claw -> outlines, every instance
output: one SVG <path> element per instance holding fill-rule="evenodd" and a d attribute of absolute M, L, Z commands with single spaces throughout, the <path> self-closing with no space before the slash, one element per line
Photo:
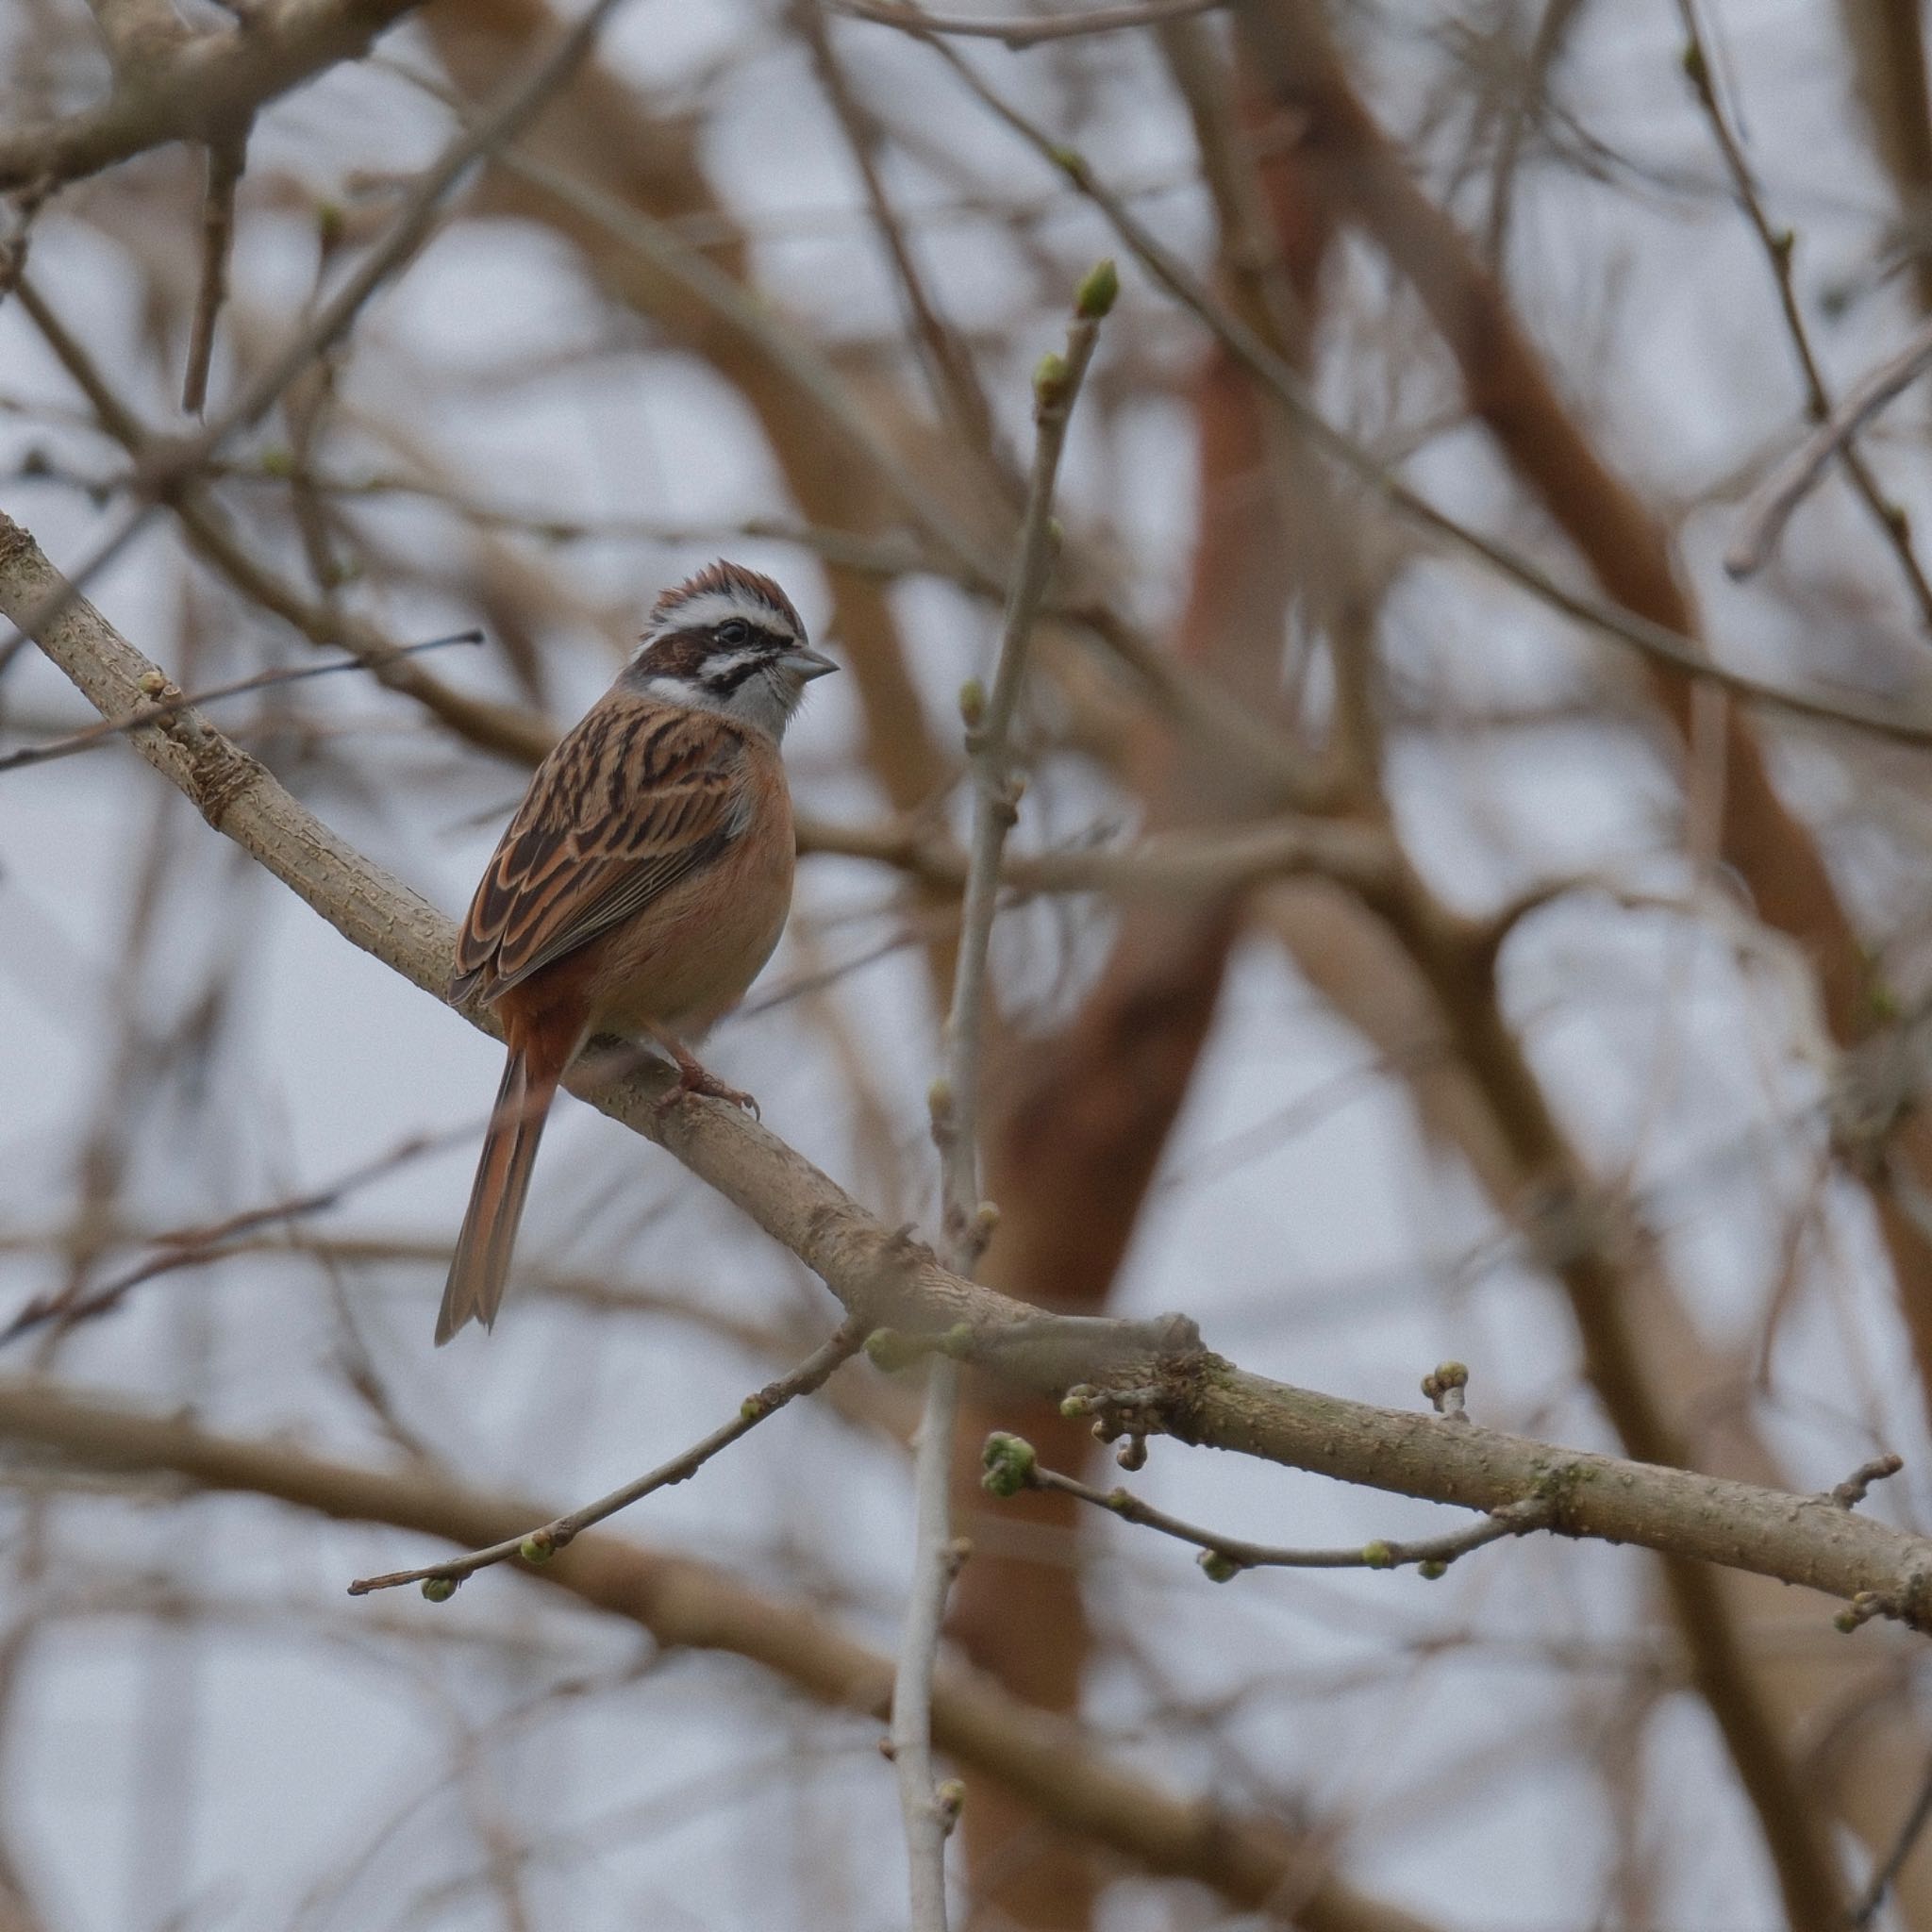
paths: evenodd
<path fill-rule="evenodd" d="M 742 1108 L 756 1120 L 762 1119 L 758 1103 L 751 1094 L 729 1085 L 713 1075 L 681 1043 L 660 1037 L 660 1043 L 671 1053 L 678 1067 L 678 1081 L 657 1104 L 657 1112 L 661 1115 L 693 1095 L 713 1097 Z"/>

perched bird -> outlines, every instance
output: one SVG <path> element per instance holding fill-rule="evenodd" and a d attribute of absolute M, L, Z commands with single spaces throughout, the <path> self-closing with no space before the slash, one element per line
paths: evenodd
<path fill-rule="evenodd" d="M 788 596 L 768 577 L 720 560 L 658 598 L 640 645 L 615 682 L 541 764 L 478 888 L 458 938 L 451 999 L 478 996 L 500 1014 L 508 1056 L 437 1322 L 439 1346 L 474 1318 L 491 1327 L 498 1311 L 541 1130 L 562 1074 L 591 1035 L 649 1036 L 675 1059 L 680 1077 L 669 1099 L 695 1092 L 753 1104 L 706 1072 L 686 1044 L 739 1002 L 773 951 L 789 912 L 794 860 L 792 819 L 779 743 L 809 681 L 837 668 L 813 648 Z"/>

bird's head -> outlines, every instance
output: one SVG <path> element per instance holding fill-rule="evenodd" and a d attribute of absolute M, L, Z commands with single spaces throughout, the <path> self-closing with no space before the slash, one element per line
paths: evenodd
<path fill-rule="evenodd" d="M 771 578 L 722 559 L 659 595 L 625 677 L 654 697 L 691 708 L 719 711 L 780 738 L 803 699 L 807 683 L 839 668 L 809 644 L 804 625 L 787 595 Z"/>

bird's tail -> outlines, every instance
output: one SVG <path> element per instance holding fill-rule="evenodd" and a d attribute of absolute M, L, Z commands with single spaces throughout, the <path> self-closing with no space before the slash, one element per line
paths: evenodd
<path fill-rule="evenodd" d="M 560 1077 L 561 1066 L 541 1063 L 524 1046 L 512 1046 L 485 1139 L 466 1214 L 457 1243 L 436 1328 L 436 1344 L 445 1343 L 473 1318 L 491 1328 L 501 1305 L 517 1232 L 542 1129 Z"/>

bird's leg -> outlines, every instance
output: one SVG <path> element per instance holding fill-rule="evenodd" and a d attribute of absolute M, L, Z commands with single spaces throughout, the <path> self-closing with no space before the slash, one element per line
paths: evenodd
<path fill-rule="evenodd" d="M 709 1073 L 683 1043 L 672 1036 L 656 1028 L 649 1028 L 651 1038 L 675 1061 L 679 1076 L 677 1082 L 656 1105 L 661 1113 L 694 1093 L 713 1097 L 745 1108 L 755 1119 L 759 1118 L 759 1109 L 753 1096 L 720 1080 Z"/>

